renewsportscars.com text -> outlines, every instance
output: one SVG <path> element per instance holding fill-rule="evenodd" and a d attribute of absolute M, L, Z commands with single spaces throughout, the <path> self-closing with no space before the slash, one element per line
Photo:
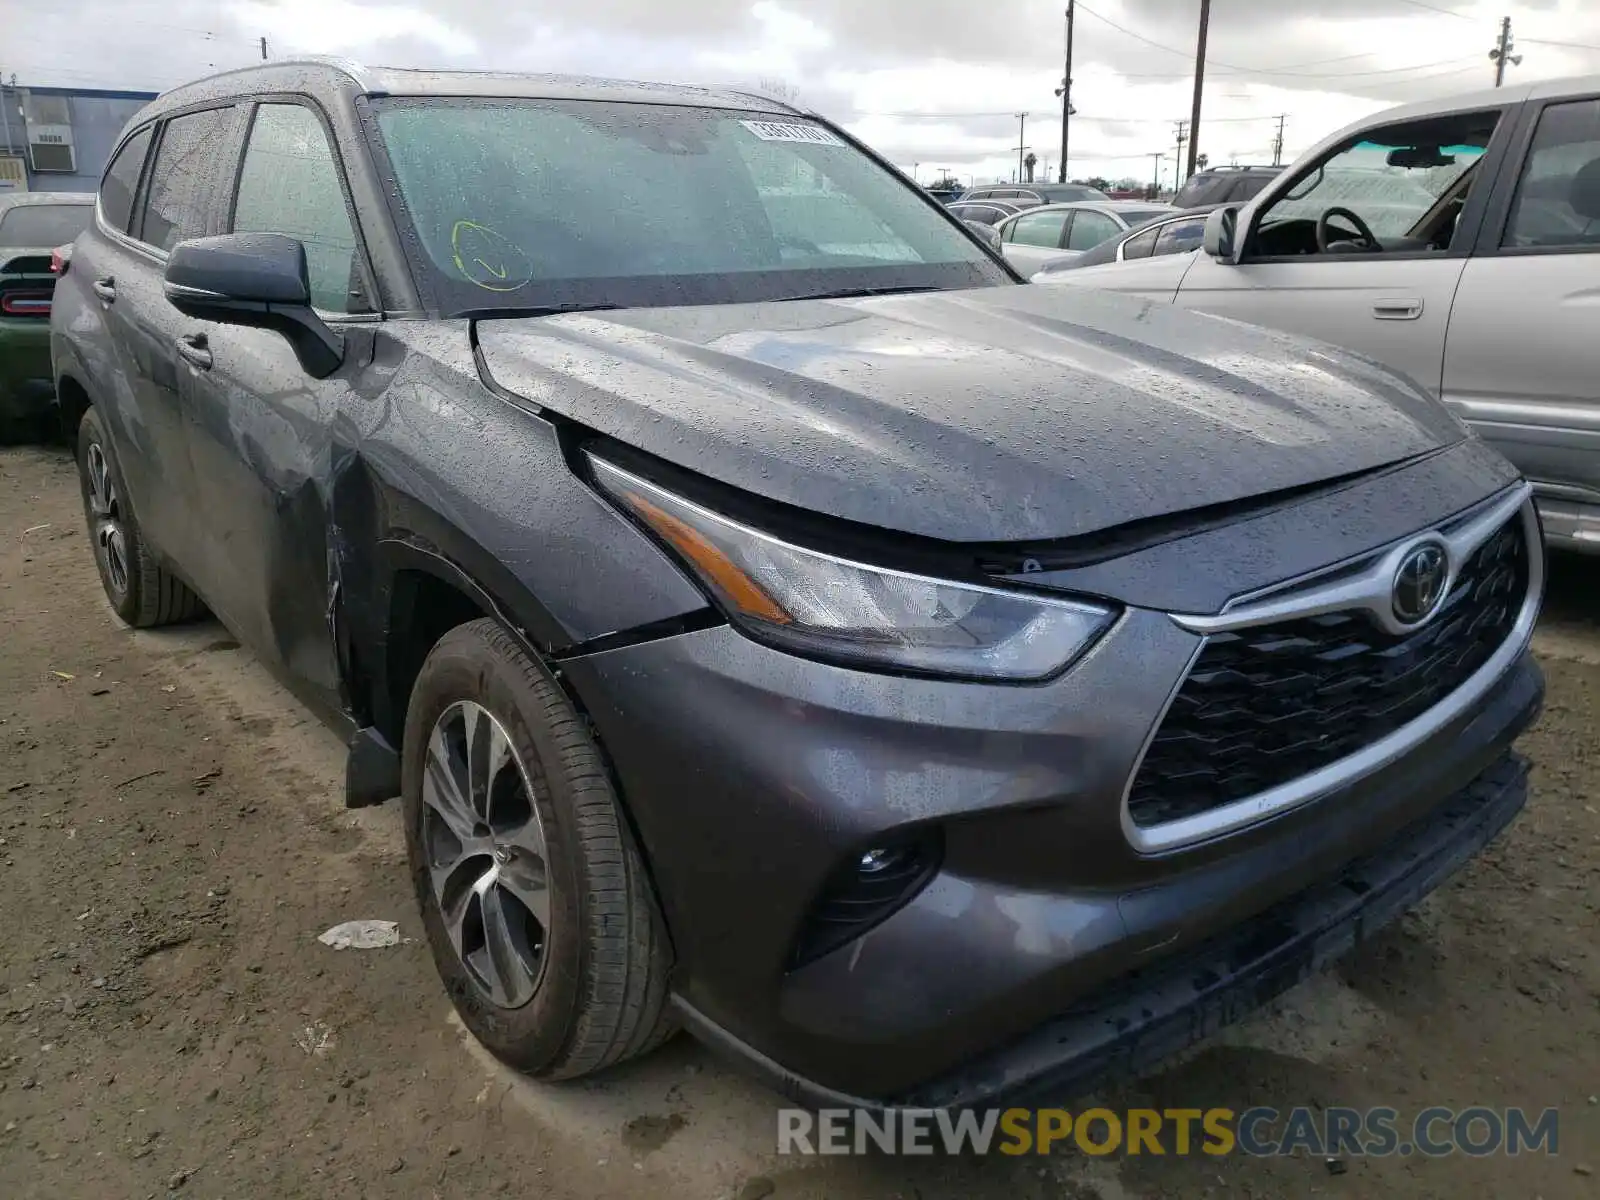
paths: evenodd
<path fill-rule="evenodd" d="M 1251 1108 L 1084 1110 L 1018 1108 L 956 1111 L 828 1109 L 781 1109 L 777 1116 L 777 1147 L 780 1154 L 1024 1155 L 1074 1151 L 1091 1155 L 1203 1155 L 1424 1156 L 1558 1153 L 1559 1115 L 1554 1107 L 1535 1112 L 1518 1108 L 1471 1107 L 1458 1110 L 1439 1106 L 1423 1108 L 1407 1118 L 1394 1108 Z"/>

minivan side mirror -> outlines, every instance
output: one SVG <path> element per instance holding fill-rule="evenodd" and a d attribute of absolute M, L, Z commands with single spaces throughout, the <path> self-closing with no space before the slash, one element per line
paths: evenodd
<path fill-rule="evenodd" d="M 1205 253 L 1218 261 L 1231 264 L 1238 261 L 1237 229 L 1238 207 L 1229 205 L 1215 210 L 1208 215 L 1204 229 L 1202 246 Z"/>
<path fill-rule="evenodd" d="M 276 330 L 288 339 L 304 369 L 315 378 L 324 378 L 340 367 L 344 357 L 343 339 L 316 314 L 311 305 L 305 248 L 296 238 L 274 233 L 244 233 L 190 239 L 179 243 L 170 252 L 164 275 L 164 291 L 169 301 L 183 314 L 197 319 Z"/>
<path fill-rule="evenodd" d="M 993 251 L 998 254 L 1002 249 L 1002 243 L 999 233 L 993 226 L 971 220 L 964 220 L 963 223 Z"/>

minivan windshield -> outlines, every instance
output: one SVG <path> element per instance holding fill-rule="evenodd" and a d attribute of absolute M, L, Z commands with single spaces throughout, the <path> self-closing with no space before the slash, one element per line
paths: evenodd
<path fill-rule="evenodd" d="M 1015 282 L 938 205 L 824 126 L 800 116 L 688 106 L 557 99 L 375 99 L 379 132 L 411 227 L 410 249 L 444 313 L 722 303 L 903 290 L 965 288 Z"/>

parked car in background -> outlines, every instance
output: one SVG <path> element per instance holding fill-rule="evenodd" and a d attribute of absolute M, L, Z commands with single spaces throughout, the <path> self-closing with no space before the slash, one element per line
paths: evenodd
<path fill-rule="evenodd" d="M 992 226 L 1022 210 L 1017 204 L 1001 201 L 968 201 L 963 199 L 951 203 L 946 206 L 952 214 L 963 220 L 983 225 Z"/>
<path fill-rule="evenodd" d="M 1206 252 L 1048 273 L 1040 282 L 1111 288 L 1317 337 L 1361 352 L 1406 374 L 1444 402 L 1524 471 L 1536 490 L 1547 536 L 1555 546 L 1600 553 L 1600 371 L 1596 371 L 1594 287 L 1600 275 L 1600 75 L 1511 86 L 1395 108 L 1354 123 L 1312 148 L 1247 207 L 1225 206 L 1208 216 Z"/>
<path fill-rule="evenodd" d="M 965 191 L 964 187 L 952 179 L 945 179 L 926 186 L 928 192 L 942 203 L 948 205 L 960 199 Z"/>
<path fill-rule="evenodd" d="M 1029 208 L 1003 220 L 996 226 L 1005 258 L 1022 273 L 1031 274 L 1050 262 L 1073 257 L 1095 247 L 1129 229 L 1173 211 L 1170 206 L 1144 201 L 1108 201 L 1054 204 Z"/>
<path fill-rule="evenodd" d="M 49 320 L 56 278 L 50 267 L 55 246 L 71 241 L 89 225 L 94 203 L 93 194 L 21 192 L 0 194 L 0 442 L 40 437 L 52 428 L 54 390 L 51 370 Z"/>
<path fill-rule="evenodd" d="M 1193 175 L 1179 188 L 1172 201 L 1174 206 L 1185 209 L 1195 209 L 1225 203 L 1242 204 L 1252 199 L 1283 172 L 1283 168 L 1275 166 L 1247 166 L 1212 166 Z"/>
<path fill-rule="evenodd" d="M 653 1048 L 681 1024 L 808 1104 L 982 1107 L 1019 1088 L 1081 1097 L 1109 1067 L 1139 1071 L 1283 990 L 1435 887 L 1513 819 L 1526 800 L 1526 763 L 1511 750 L 1543 696 L 1529 645 L 1544 577 L 1533 507 L 1513 468 L 1416 388 L 1375 363 L 1284 335 L 1079 290 L 1025 286 L 923 190 L 822 119 L 748 93 L 502 73 L 407 72 L 288 60 L 172 89 L 137 115 L 112 150 L 96 213 L 57 289 L 51 332 L 61 405 L 74 419 L 89 544 L 112 608 L 129 625 L 155 626 L 210 611 L 348 737 L 347 800 L 398 799 L 425 939 L 461 1020 L 494 1054 L 544 1079 L 581 1077 Z"/>
<path fill-rule="evenodd" d="M 1047 204 L 1086 201 L 1104 201 L 1108 199 L 1105 193 L 1087 185 L 1067 183 L 1062 184 L 1033 183 L 1029 184 L 996 184 L 976 186 L 963 193 L 962 199 L 967 201 L 996 200 L 1008 202 L 1022 208 Z"/>
<path fill-rule="evenodd" d="M 1132 261 L 1162 255 L 1195 252 L 1201 247 L 1209 207 L 1198 210 L 1181 210 L 1170 212 L 1167 216 L 1143 223 L 1080 254 L 1062 256 L 1051 260 L 1039 269 L 1039 275 L 1115 262 Z"/>

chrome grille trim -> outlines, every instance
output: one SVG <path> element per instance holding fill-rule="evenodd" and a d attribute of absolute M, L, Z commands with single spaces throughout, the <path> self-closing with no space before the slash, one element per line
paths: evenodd
<path fill-rule="evenodd" d="M 1545 554 L 1531 487 L 1525 483 L 1467 517 L 1406 538 L 1388 551 L 1356 560 L 1353 570 L 1337 568 L 1319 573 L 1309 584 L 1291 583 L 1228 606 L 1215 619 L 1170 615 L 1175 624 L 1201 635 L 1335 611 L 1372 610 L 1371 578 L 1377 563 L 1387 569 L 1380 603 L 1392 623 L 1389 595 L 1395 565 L 1419 543 L 1430 540 L 1444 540 L 1451 550 L 1453 586 L 1456 568 L 1519 510 L 1528 558 L 1528 589 L 1514 626 L 1495 654 L 1457 689 L 1425 713 L 1363 749 L 1294 780 L 1194 816 L 1150 826 L 1137 826 L 1130 812 L 1130 796 L 1147 753 L 1208 640 L 1203 636 L 1147 733 L 1129 773 L 1122 795 L 1120 819 L 1125 837 L 1138 852 L 1155 856 L 1219 838 L 1326 796 L 1394 762 L 1468 711 L 1521 656 L 1530 642 L 1544 594 Z M 1354 589 L 1351 581 L 1362 581 L 1367 590 Z M 1326 603 L 1329 594 L 1339 596 L 1337 603 Z"/>

